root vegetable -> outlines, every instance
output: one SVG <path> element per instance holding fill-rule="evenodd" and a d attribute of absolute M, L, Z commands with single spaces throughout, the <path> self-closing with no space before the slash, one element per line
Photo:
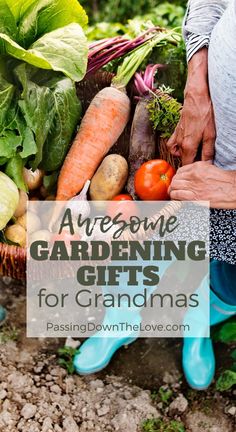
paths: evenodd
<path fill-rule="evenodd" d="M 126 183 L 128 176 L 128 165 L 126 160 L 120 155 L 113 154 L 109 155 L 105 158 L 92 179 L 90 189 L 90 196 L 92 200 L 99 201 L 104 201 L 111 200 L 122 191 Z"/>
<path fill-rule="evenodd" d="M 26 245 L 26 232 L 24 228 L 20 225 L 19 224 L 15 224 L 6 228 L 5 232 L 5 236 L 8 240 L 17 244 L 21 246 L 21 247 L 25 247 Z"/>
<path fill-rule="evenodd" d="M 19 193 L 17 187 L 13 181 L 5 174 L 1 172 L 0 173 L 0 230 L 2 230 L 7 224 L 14 214 L 18 205 L 19 201 Z"/>
<path fill-rule="evenodd" d="M 14 214 L 15 217 L 17 218 L 23 216 L 27 209 L 28 196 L 27 193 L 21 190 L 19 192 L 19 200 L 18 205 Z"/>
<path fill-rule="evenodd" d="M 42 170 L 38 169 L 37 169 L 34 171 L 30 169 L 24 168 L 23 173 L 23 177 L 26 184 L 30 192 L 31 191 L 39 188 L 42 184 L 44 173 Z"/>
<path fill-rule="evenodd" d="M 143 163 L 149 160 L 154 158 L 155 154 L 155 134 L 151 124 L 149 112 L 147 108 L 148 98 L 142 98 L 138 103 L 136 107 L 132 125 L 130 143 L 130 148 L 128 162 L 129 160 L 129 170 L 130 170 L 128 183 L 127 190 L 133 198 L 135 198 L 134 179 L 135 173 L 140 167 Z"/>
<path fill-rule="evenodd" d="M 41 222 L 39 218 L 35 213 L 28 211 L 27 214 L 27 230 L 29 234 L 30 234 L 36 231 L 40 230 L 41 226 Z"/>
<path fill-rule="evenodd" d="M 83 119 L 78 133 L 66 158 L 60 173 L 58 181 L 57 200 L 68 200 L 80 192 L 87 180 L 92 178 L 97 168 L 107 153 L 119 138 L 128 122 L 130 113 L 130 101 L 128 97 L 125 93 L 113 87 L 108 87 L 100 91 L 95 97 L 91 103 Z"/>

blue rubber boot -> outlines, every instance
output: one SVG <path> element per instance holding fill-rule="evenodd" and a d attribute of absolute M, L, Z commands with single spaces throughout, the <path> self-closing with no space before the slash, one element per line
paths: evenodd
<path fill-rule="evenodd" d="M 113 331 L 112 336 L 108 336 L 106 331 L 100 331 L 86 340 L 79 350 L 79 354 L 76 355 L 74 359 L 74 366 L 77 373 L 81 375 L 86 375 L 98 372 L 106 367 L 117 350 L 123 346 L 128 345 L 135 341 L 139 335 L 139 332 L 135 332 L 130 329 L 124 333 L 118 331 Z M 126 308 L 124 304 L 123 309 L 115 308 L 108 309 L 106 313 L 102 324 L 104 328 L 113 328 L 120 323 L 127 323 L 132 326 L 140 326 L 141 322 L 141 316 L 136 309 L 131 310 Z"/>
<path fill-rule="evenodd" d="M 101 331 L 98 332 L 83 343 L 74 359 L 74 366 L 77 373 L 81 375 L 86 375 L 98 372 L 105 368 L 109 363 L 116 351 L 123 346 L 128 345 L 135 341 L 139 336 L 139 331 L 135 332 L 131 331 L 113 333 L 112 337 Z M 119 324 L 121 322 L 126 322 L 133 327 L 136 325 L 140 326 L 141 322 L 140 308 L 128 308 L 124 302 L 122 308 L 112 308 L 107 310 L 103 322 L 103 326 L 109 326 L 109 328 L 115 324 Z M 172 263 L 170 262 L 162 262 L 159 273 L 161 279 L 167 269 Z M 157 288 L 149 289 L 149 294 L 151 294 Z M 129 293 L 128 288 L 124 289 L 124 293 Z M 141 290 L 137 288 L 137 294 Z M 124 286 L 126 286 L 126 281 L 124 280 Z"/>
<path fill-rule="evenodd" d="M 0 305 L 0 326 L 3 324 L 6 318 L 6 316 L 7 314 L 5 309 Z"/>
<path fill-rule="evenodd" d="M 207 311 L 202 308 L 197 312 L 191 311 L 187 313 L 185 321 L 194 324 L 198 329 L 199 337 L 191 338 L 184 337 L 183 356 L 183 368 L 187 382 L 194 390 L 205 390 L 210 386 L 214 378 L 215 372 L 215 358 L 213 344 L 211 338 L 205 336 L 207 332 L 207 328 L 208 324 L 206 319 Z M 210 294 L 210 325 L 213 326 L 227 320 L 228 319 L 236 314 L 236 306 L 226 304 L 211 291 Z M 200 289 L 201 295 L 205 296 L 209 280 L 205 279 Z M 207 301 L 205 307 L 207 309 Z"/>

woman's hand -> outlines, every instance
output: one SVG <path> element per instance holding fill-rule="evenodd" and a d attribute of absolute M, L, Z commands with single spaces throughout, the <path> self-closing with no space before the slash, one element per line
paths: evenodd
<path fill-rule="evenodd" d="M 201 160 L 206 161 L 213 161 L 214 156 L 215 138 L 215 126 L 213 108 L 209 93 L 208 80 L 208 50 L 203 48 L 194 55 L 190 61 L 188 67 L 188 77 L 185 90 L 185 98 L 180 121 L 174 133 L 167 144 L 169 149 L 173 155 L 181 157 L 183 165 L 191 164 L 195 161 L 200 145 L 202 145 L 201 152 Z"/>
<path fill-rule="evenodd" d="M 169 189 L 171 199 L 185 201 L 209 201 L 212 208 L 231 209 L 236 209 L 236 171 L 226 171 L 206 162 L 196 162 L 194 163 L 180 168 L 175 176 Z"/>

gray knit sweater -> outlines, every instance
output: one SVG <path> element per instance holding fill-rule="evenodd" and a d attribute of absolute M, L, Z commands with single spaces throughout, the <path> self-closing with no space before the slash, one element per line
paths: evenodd
<path fill-rule="evenodd" d="M 201 48 L 205 46 L 209 46 L 212 31 L 224 12 L 229 3 L 229 0 L 189 0 L 186 14 L 183 27 L 183 33 L 186 45 L 187 52 L 187 56 L 188 62 L 194 54 Z"/>

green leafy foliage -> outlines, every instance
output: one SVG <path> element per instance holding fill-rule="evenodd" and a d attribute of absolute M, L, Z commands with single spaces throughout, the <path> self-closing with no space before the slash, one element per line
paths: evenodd
<path fill-rule="evenodd" d="M 72 81 L 66 78 L 60 79 L 50 88 L 53 92 L 55 115 L 46 141 L 44 147 L 43 154 L 42 167 L 47 171 L 54 171 L 61 167 L 69 147 L 73 135 L 82 113 L 82 107 L 80 102 L 77 97 L 75 87 Z"/>
<path fill-rule="evenodd" d="M 123 35 L 127 33 L 127 28 L 124 24 L 119 23 L 99 22 L 89 27 L 86 31 L 86 35 L 88 39 L 88 40 L 93 41 L 114 37 L 118 35 Z"/>
<path fill-rule="evenodd" d="M 18 36 L 22 46 L 27 48 L 39 38 L 44 35 L 60 28 L 62 28 L 72 23 L 77 23 L 83 28 L 87 25 L 88 19 L 84 9 L 81 6 L 77 0 L 59 0 L 42 0 L 36 1 L 34 0 L 26 10 L 21 19 L 19 25 L 19 32 Z"/>
<path fill-rule="evenodd" d="M 118 68 L 115 77 L 112 81 L 115 85 L 119 85 L 126 86 L 134 75 L 140 66 L 144 64 L 145 61 L 149 61 L 150 54 L 151 54 L 154 48 L 160 48 L 169 44 L 176 44 L 179 39 L 180 41 L 180 34 L 174 30 L 167 30 L 163 32 L 157 32 L 152 38 L 136 48 L 130 54 L 126 55 L 124 59 Z"/>
<path fill-rule="evenodd" d="M 236 372 L 232 370 L 227 370 L 223 372 L 217 381 L 216 385 L 216 389 L 221 392 L 229 390 L 235 385 L 236 385 Z"/>
<path fill-rule="evenodd" d="M 177 421 L 173 420 L 168 422 L 158 418 L 159 419 L 149 419 L 145 420 L 142 424 L 142 431 L 145 432 L 185 432 L 185 428 L 182 422 Z"/>
<path fill-rule="evenodd" d="M 0 20 L 0 164 L 1 171 L 6 171 L 20 189 L 25 190 L 22 174 L 22 168 L 26 165 L 34 169 L 47 162 L 47 169 L 52 171 L 61 166 L 81 114 L 81 107 L 76 95 L 75 82 L 83 79 L 87 68 L 87 56 L 88 52 L 87 41 L 83 29 L 87 24 L 88 19 L 84 9 L 77 0 L 19 0 L 0 0 L 1 13 Z"/>
<path fill-rule="evenodd" d="M 72 24 L 53 31 L 44 35 L 39 39 L 34 42 L 28 50 L 25 49 L 7 35 L 5 34 L 0 34 L 0 48 L 2 44 L 2 50 L 0 50 L 0 54 L 7 54 L 19 60 L 22 60 L 27 63 L 39 68 L 63 72 L 67 76 L 76 81 L 80 81 L 84 76 L 86 72 L 87 64 L 86 59 L 88 51 L 86 38 L 80 25 L 76 24 Z"/>
<path fill-rule="evenodd" d="M 137 15 L 144 16 L 152 11 L 156 11 L 157 17 L 160 13 L 164 18 L 168 20 L 170 14 L 170 19 L 173 20 L 172 14 L 181 14 L 182 16 L 187 2 L 184 0 L 175 0 L 171 2 L 160 0 L 139 0 L 135 1 L 129 0 L 81 0 L 81 3 L 85 8 L 90 18 L 90 22 L 108 21 L 115 22 L 119 21 L 124 24 L 128 19 Z"/>
<path fill-rule="evenodd" d="M 161 135 L 161 137 L 166 138 L 170 137 L 174 131 L 179 121 L 182 107 L 180 103 L 176 99 L 172 98 L 167 94 L 163 94 L 159 95 L 154 95 L 148 105 L 148 109 L 150 114 L 150 119 L 153 125 L 154 129 L 158 131 Z"/>
<path fill-rule="evenodd" d="M 215 340 L 225 343 L 231 343 L 236 342 L 236 321 L 230 321 L 225 323 L 215 332 L 214 337 Z"/>
<path fill-rule="evenodd" d="M 216 328 L 213 334 L 214 340 L 223 343 L 231 345 L 236 343 L 236 322 L 234 318 L 226 322 Z M 236 383 L 236 350 L 234 349 L 231 354 L 232 359 L 234 361 L 230 370 L 225 370 L 220 376 L 217 381 L 216 385 L 216 389 L 223 392 L 231 389 Z"/>
<path fill-rule="evenodd" d="M 73 361 L 75 356 L 78 354 L 79 354 L 79 350 L 71 347 L 64 346 L 63 348 L 59 348 L 58 350 L 59 358 L 58 362 L 60 366 L 61 366 L 67 370 L 68 374 L 73 374 L 75 370 L 74 367 Z"/>
<path fill-rule="evenodd" d="M 109 6 L 110 0 L 105 4 L 99 1 L 99 8 L 96 1 L 84 2 L 90 15 L 90 23 L 95 19 L 95 23 L 87 29 L 86 33 L 89 40 L 97 40 L 112 37 L 119 35 L 127 35 L 127 37 L 133 37 L 139 34 L 148 27 L 159 26 L 169 28 L 178 28 L 181 35 L 181 29 L 187 2 L 175 0 L 173 2 L 163 1 L 132 2 L 132 6 L 128 0 L 123 4 L 124 10 L 119 17 L 121 2 L 120 1 L 118 10 L 114 9 L 114 6 Z M 180 38 L 176 44 L 169 43 L 161 47 L 154 48 L 148 59 L 148 63 L 159 63 L 168 65 L 168 67 L 159 73 L 159 84 L 167 84 L 175 90 L 173 94 L 181 103 L 183 100 L 183 96 L 187 73 L 186 51 L 184 41 Z M 112 72 L 117 71 L 117 61 L 108 65 L 108 70 Z"/>
<path fill-rule="evenodd" d="M 27 190 L 26 186 L 23 179 L 22 174 L 24 165 L 23 160 L 20 155 L 21 154 L 17 154 L 11 158 L 6 164 L 5 173 L 14 181 L 18 188 L 26 192 Z"/>
<path fill-rule="evenodd" d="M 161 387 L 158 392 L 159 394 L 160 399 L 163 404 L 168 405 L 173 395 L 173 391 L 169 389 L 165 389 L 162 387 Z"/>
<path fill-rule="evenodd" d="M 18 340 L 19 336 L 19 331 L 16 327 L 12 326 L 5 326 L 1 329 L 0 334 L 0 344 L 7 343 L 12 341 L 15 342 Z"/>

